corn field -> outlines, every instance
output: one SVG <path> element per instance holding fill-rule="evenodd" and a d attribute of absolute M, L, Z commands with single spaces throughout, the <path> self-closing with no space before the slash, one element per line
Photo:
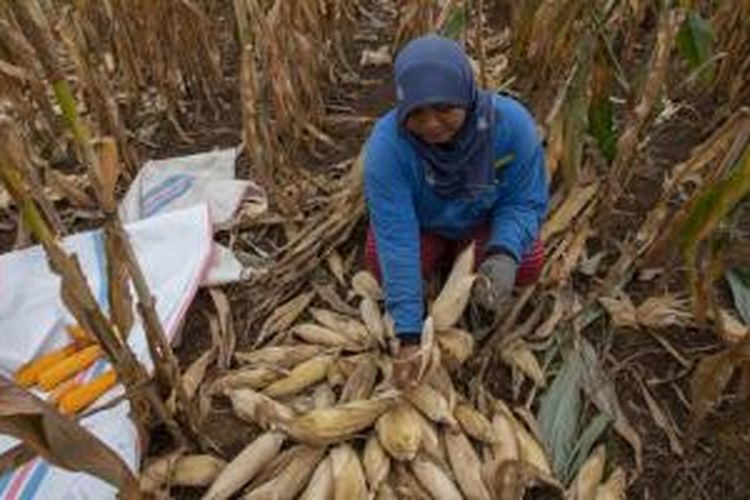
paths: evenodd
<path fill-rule="evenodd" d="M 309 0 L 161 0 L 9 0 L 0 4 L 0 252 L 40 246 L 60 284 L 60 298 L 77 323 L 69 328 L 72 345 L 0 377 L 0 431 L 19 440 L 0 460 L 7 475 L 38 456 L 55 466 L 95 476 L 116 488 L 121 498 L 498 499 L 746 498 L 748 489 L 750 401 L 750 5 L 747 0 Z M 551 189 L 551 209 L 541 231 L 547 257 L 541 281 L 520 291 L 507 315 L 489 320 L 467 305 L 475 268 L 471 248 L 458 257 L 445 283 L 432 283 L 422 343 L 422 383 L 410 391 L 394 390 L 388 345 L 394 336 L 378 283 L 363 267 L 365 208 L 360 150 L 374 121 L 394 104 L 391 63 L 399 49 L 413 37 L 436 31 L 465 45 L 481 87 L 510 94 L 531 109 L 543 139 Z M 267 211 L 242 213 L 234 226 L 215 235 L 254 269 L 242 282 L 199 290 L 182 323 L 179 346 L 171 345 L 117 206 L 145 161 L 239 145 L 237 176 L 257 182 L 269 197 Z M 93 401 L 116 383 L 122 384 L 143 448 L 140 470 L 132 470 L 79 422 L 101 411 Z M 102 308 L 75 254 L 62 245 L 62 238 L 93 227 L 103 230 L 109 307 Z M 101 357 L 112 369 L 85 388 L 65 379 Z M 153 366 L 141 362 L 126 341 L 136 322 L 143 325 Z M 76 357 L 56 372 L 42 369 Z"/>

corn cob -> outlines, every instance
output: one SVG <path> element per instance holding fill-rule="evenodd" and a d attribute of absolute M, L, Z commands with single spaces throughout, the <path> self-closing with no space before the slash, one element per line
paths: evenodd
<path fill-rule="evenodd" d="M 71 356 L 77 351 L 78 347 L 72 344 L 62 348 L 52 351 L 26 363 L 16 372 L 15 377 L 16 383 L 24 387 L 29 387 L 37 383 L 41 373 L 58 363 Z"/>
<path fill-rule="evenodd" d="M 101 347 L 97 345 L 92 345 L 79 351 L 48 368 L 39 374 L 38 382 L 41 389 L 48 391 L 54 388 L 59 384 L 75 374 L 85 369 L 92 364 L 101 356 L 102 352 Z"/>
<path fill-rule="evenodd" d="M 218 476 L 201 500 L 225 500 L 230 497 L 257 474 L 261 468 L 278 455 L 285 438 L 282 433 L 270 432 L 260 436 L 251 443 L 230 462 Z"/>
<path fill-rule="evenodd" d="M 74 414 L 88 407 L 108 390 L 114 386 L 117 381 L 117 377 L 115 371 L 111 369 L 110 370 L 86 383 L 81 384 L 67 393 L 60 399 L 59 406 L 60 411 L 67 414 Z"/>

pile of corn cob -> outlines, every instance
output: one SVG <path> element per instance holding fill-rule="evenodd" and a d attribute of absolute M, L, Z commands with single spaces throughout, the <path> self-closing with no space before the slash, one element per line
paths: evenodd
<path fill-rule="evenodd" d="M 71 339 L 71 343 L 63 347 L 44 354 L 24 364 L 15 374 L 15 382 L 24 387 L 35 387 L 48 393 L 47 400 L 56 405 L 61 412 L 68 414 L 74 414 L 90 406 L 103 394 L 115 385 L 117 380 L 115 373 L 112 369 L 86 382 L 82 381 L 80 375 L 103 355 L 102 348 L 77 325 L 67 325 L 66 330 Z"/>
<path fill-rule="evenodd" d="M 380 314 L 381 290 L 373 277 L 363 271 L 353 277 L 352 287 L 359 300 L 361 318 L 357 319 L 337 312 L 309 307 L 313 293 L 301 295 L 285 305 L 265 324 L 257 350 L 235 354 L 241 367 L 214 381 L 213 390 L 228 396 L 237 415 L 266 429 L 227 465 L 202 455 L 185 457 L 172 464 L 172 483 L 180 476 L 185 485 L 211 484 L 203 499 L 219 500 L 237 496 L 250 500 L 272 499 L 462 499 L 521 498 L 526 487 L 538 481 L 563 491 L 551 470 L 549 460 L 528 417 L 518 418 L 504 403 L 485 394 L 475 406 L 457 392 L 449 374 L 470 356 L 474 342 L 471 334 L 456 327 L 468 300 L 474 278 L 474 248 L 468 248 L 457 260 L 442 291 L 431 306 L 422 337 L 422 376 L 417 387 L 401 391 L 391 385 L 392 361 L 385 348 L 393 337 L 391 322 Z M 569 499 L 621 499 L 624 479 L 619 471 L 603 482 L 604 449 L 593 454 L 569 489 Z M 303 312 L 308 310 L 314 322 L 294 324 Z"/>

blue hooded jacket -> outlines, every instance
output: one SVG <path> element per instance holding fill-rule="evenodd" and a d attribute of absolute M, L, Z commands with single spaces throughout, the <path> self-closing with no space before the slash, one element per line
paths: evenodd
<path fill-rule="evenodd" d="M 511 254 L 519 261 L 537 238 L 547 208 L 548 189 L 544 155 L 533 118 L 519 102 L 507 96 L 490 94 L 487 101 L 494 115 L 490 132 L 492 171 L 489 176 L 495 181 L 480 190 L 457 196 L 448 196 L 436 190 L 435 183 L 427 181 L 435 172 L 423 148 L 403 127 L 404 108 L 409 106 L 409 99 L 419 99 L 422 106 L 430 100 L 425 98 L 425 92 L 445 95 L 444 89 L 427 87 L 418 95 L 408 95 L 409 81 L 399 80 L 399 62 L 397 58 L 396 85 L 405 86 L 406 102 L 400 101 L 397 107 L 378 120 L 365 146 L 365 193 L 383 281 L 387 309 L 394 320 L 397 333 L 413 333 L 421 331 L 424 317 L 424 303 L 420 259 L 420 232 L 430 231 L 451 240 L 467 239 L 478 225 L 489 222 L 491 228 L 488 248 L 501 248 Z M 473 153 L 458 159 L 456 168 L 483 168 L 481 156 Z M 472 119 L 474 103 L 469 103 L 468 119 Z M 412 57 L 425 67 L 425 58 Z M 439 64 L 446 67 L 446 58 L 442 57 Z M 469 64 L 466 60 L 452 64 Z"/>

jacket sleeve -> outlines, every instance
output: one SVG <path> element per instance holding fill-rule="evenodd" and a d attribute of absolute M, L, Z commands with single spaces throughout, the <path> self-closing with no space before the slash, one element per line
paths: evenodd
<path fill-rule="evenodd" d="M 499 187 L 498 197 L 492 211 L 491 237 L 488 246 L 508 250 L 520 263 L 524 254 L 538 237 L 542 222 L 546 214 L 548 202 L 548 183 L 543 149 L 535 128 L 534 120 L 522 105 L 514 101 L 510 109 L 502 111 L 506 122 L 500 133 L 510 134 L 512 159 L 498 175 Z"/>
<path fill-rule="evenodd" d="M 387 309 L 394 321 L 396 333 L 408 333 L 421 332 L 424 312 L 420 257 L 420 240 L 419 227 L 411 189 L 400 163 L 405 160 L 392 139 L 376 133 L 371 136 L 366 146 L 365 157 L 365 192 L 371 224 L 374 232 L 378 258 L 382 276 Z"/>

